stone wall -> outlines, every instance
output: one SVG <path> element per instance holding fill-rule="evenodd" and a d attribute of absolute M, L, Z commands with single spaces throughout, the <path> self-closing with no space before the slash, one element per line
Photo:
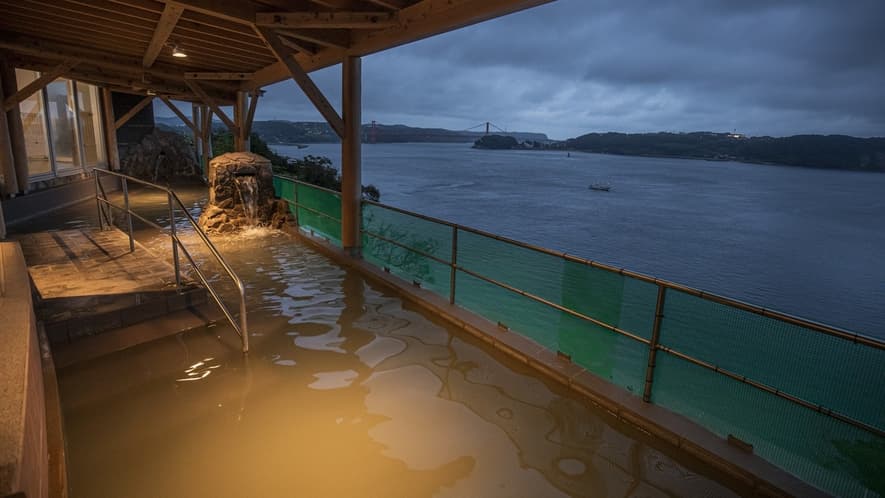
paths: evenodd
<path fill-rule="evenodd" d="M 198 224 L 207 232 L 227 233 L 246 226 L 267 226 L 280 229 L 288 220 L 288 207 L 287 202 L 275 199 L 273 183 L 273 173 L 270 161 L 262 156 L 249 152 L 234 152 L 217 156 L 210 161 L 208 170 L 209 192 L 209 203 L 204 209 Z"/>
<path fill-rule="evenodd" d="M 201 169 L 196 161 L 193 148 L 181 134 L 154 129 L 150 134 L 145 135 L 139 144 L 129 148 L 128 152 L 121 162 L 121 168 L 124 173 L 146 180 L 154 182 L 168 182 L 174 179 L 201 179 Z"/>

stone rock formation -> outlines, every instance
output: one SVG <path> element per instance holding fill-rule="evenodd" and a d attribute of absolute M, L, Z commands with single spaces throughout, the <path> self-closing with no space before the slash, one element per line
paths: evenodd
<path fill-rule="evenodd" d="M 215 157 L 210 161 L 208 171 L 209 193 L 209 201 L 199 220 L 199 225 L 208 233 L 226 233 L 248 226 L 267 226 L 280 229 L 289 219 L 288 204 L 284 201 L 275 199 L 273 184 L 273 174 L 270 161 L 262 156 L 248 152 L 232 152 Z"/>
<path fill-rule="evenodd" d="M 193 148 L 181 134 L 156 129 L 151 133 L 146 135 L 138 145 L 130 148 L 121 162 L 122 170 L 129 175 L 153 182 L 177 180 L 190 178 L 201 179 L 201 170 L 196 161 Z"/>

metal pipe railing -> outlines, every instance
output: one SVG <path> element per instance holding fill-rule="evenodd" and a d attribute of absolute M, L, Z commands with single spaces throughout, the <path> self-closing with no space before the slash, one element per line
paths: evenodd
<path fill-rule="evenodd" d="M 645 402 L 651 402 L 657 351 L 660 350 L 689 362 L 841 421 L 880 436 L 885 435 L 883 430 L 838 412 L 813 403 L 760 382 L 734 373 L 660 344 L 660 336 L 667 290 L 682 292 L 702 299 L 749 312 L 804 328 L 810 332 L 817 332 L 880 350 L 885 350 L 885 341 L 805 319 L 782 313 L 642 274 L 500 236 L 489 232 L 469 227 L 364 199 L 364 203 L 436 224 L 452 227 L 452 255 L 450 261 L 366 229 L 361 229 L 362 234 L 378 239 L 439 263 L 450 267 L 450 285 L 449 302 L 454 305 L 456 296 L 457 272 L 461 272 L 491 284 L 641 343 L 648 345 L 649 351 L 642 397 Z M 651 339 L 647 339 L 508 284 L 491 278 L 457 264 L 458 234 L 461 230 L 522 248 L 653 284 L 658 288 Z M 286 180 L 337 195 L 339 193 L 286 177 Z M 291 203 L 297 208 L 317 212 L 313 209 L 296 201 Z M 336 219 L 324 213 L 317 213 L 326 217 Z"/>
<path fill-rule="evenodd" d="M 247 312 L 244 284 L 200 227 L 181 200 L 170 188 L 120 173 L 97 168 L 93 169 L 96 189 L 96 202 L 98 207 L 100 224 L 104 205 L 126 213 L 130 242 L 130 250 L 134 252 L 134 241 L 132 225 L 133 217 L 154 228 L 166 232 L 167 228 L 143 217 L 130 208 L 128 182 L 134 182 L 166 193 L 169 216 L 168 234 L 172 243 L 172 253 L 177 290 L 181 291 L 181 272 L 179 251 L 185 256 L 201 282 L 223 313 L 241 339 L 243 353 L 249 352 Z M 181 211 L 210 253 L 237 287 L 240 313 L 238 321 L 200 269 L 196 261 L 181 241 L 176 230 L 176 207 Z M 124 198 L 124 207 L 117 206 L 108 199 L 100 181 L 100 175 L 107 175 L 121 179 Z M 107 225 L 111 227 L 111 221 L 106 216 Z"/>

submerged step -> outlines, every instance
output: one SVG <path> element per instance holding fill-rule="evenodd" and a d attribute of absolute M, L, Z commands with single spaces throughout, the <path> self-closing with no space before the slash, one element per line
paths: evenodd
<path fill-rule="evenodd" d="M 135 324 L 116 328 L 97 335 L 84 336 L 73 342 L 53 345 L 53 355 L 56 368 L 61 369 L 76 364 L 93 360 L 103 356 L 179 333 L 192 331 L 209 326 L 222 317 L 215 304 L 205 303 L 200 305 L 184 307 L 175 311 L 165 312 L 152 318 L 143 320 Z"/>
<path fill-rule="evenodd" d="M 202 287 L 190 286 L 180 293 L 174 290 L 150 293 L 139 293 L 108 296 L 90 296 L 86 298 L 54 299 L 45 301 L 38 305 L 37 315 L 43 321 L 50 343 L 54 345 L 68 343 L 107 331 L 135 324 L 190 307 L 201 305 L 207 303 L 207 292 Z"/>

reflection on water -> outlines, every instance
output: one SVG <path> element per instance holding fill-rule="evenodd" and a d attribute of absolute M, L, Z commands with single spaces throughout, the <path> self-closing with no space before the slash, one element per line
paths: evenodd
<path fill-rule="evenodd" d="M 401 301 L 283 234 L 264 232 L 219 239 L 219 247 L 248 285 L 252 353 L 245 359 L 239 352 L 237 338 L 231 327 L 221 326 L 164 339 L 59 372 L 65 421 L 72 497 L 401 497 L 732 496 L 736 493 L 710 478 L 711 470 L 677 462 L 646 437 L 615 425 L 577 397 L 464 335 L 404 305 Z"/>

